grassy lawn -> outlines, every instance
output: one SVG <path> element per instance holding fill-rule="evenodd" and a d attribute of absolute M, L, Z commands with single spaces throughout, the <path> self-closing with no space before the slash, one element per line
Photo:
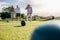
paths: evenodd
<path fill-rule="evenodd" d="M 37 21 L 27 22 L 27 25 L 22 27 L 21 25 L 20 27 L 20 21 L 11 21 L 8 23 L 4 21 L 5 22 L 0 21 L 0 40 L 29 40 L 31 36 L 32 31 L 33 33 L 34 28 L 35 28 L 43 21 Z"/>

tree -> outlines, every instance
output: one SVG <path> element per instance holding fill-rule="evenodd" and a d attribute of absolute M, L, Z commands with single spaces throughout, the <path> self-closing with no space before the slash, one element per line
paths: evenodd
<path fill-rule="evenodd" d="M 21 18 L 24 19 L 26 19 L 26 15 L 25 14 L 21 14 Z"/>
<path fill-rule="evenodd" d="M 1 19 L 10 18 L 10 7 L 6 7 L 8 8 L 2 8 L 1 16 L 3 18 Z"/>
<path fill-rule="evenodd" d="M 6 8 L 2 8 L 2 12 L 6 12 L 10 13 L 10 8 L 12 7 L 8 7 Z"/>

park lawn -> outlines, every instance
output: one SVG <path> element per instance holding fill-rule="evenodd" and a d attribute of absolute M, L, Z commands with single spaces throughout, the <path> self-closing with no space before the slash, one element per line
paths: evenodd
<path fill-rule="evenodd" d="M 20 26 L 20 21 L 11 21 L 8 23 L 4 21 L 5 22 L 0 21 L 0 40 L 29 40 L 34 29 L 41 23 L 43 22 L 41 21 L 34 21 L 30 22 L 28 21 L 26 26 Z"/>

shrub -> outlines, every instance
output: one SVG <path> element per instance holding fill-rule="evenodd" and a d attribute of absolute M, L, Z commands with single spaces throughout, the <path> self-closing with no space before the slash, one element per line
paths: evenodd
<path fill-rule="evenodd" d="M 1 15 L 2 20 L 3 19 L 8 18 L 10 18 L 10 13 L 6 12 L 2 12 Z"/>

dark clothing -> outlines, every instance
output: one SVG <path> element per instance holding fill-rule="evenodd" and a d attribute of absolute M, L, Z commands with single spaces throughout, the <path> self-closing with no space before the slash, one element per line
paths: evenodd
<path fill-rule="evenodd" d="M 20 13 L 16 13 L 16 17 L 20 17 Z"/>

